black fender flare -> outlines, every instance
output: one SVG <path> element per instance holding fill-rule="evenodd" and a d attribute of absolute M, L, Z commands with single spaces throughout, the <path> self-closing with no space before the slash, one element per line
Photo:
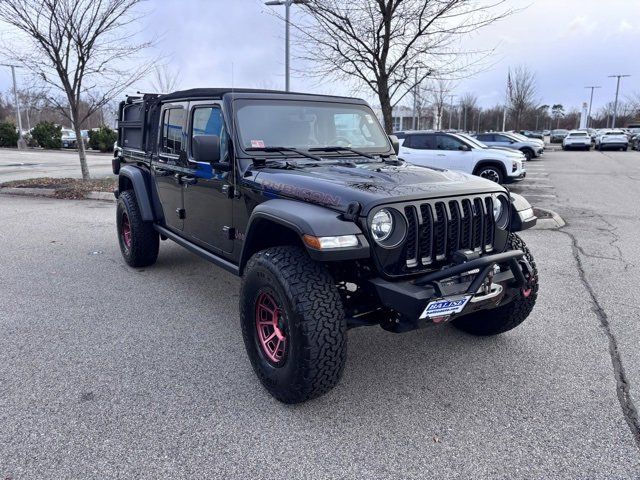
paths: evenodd
<path fill-rule="evenodd" d="M 152 221 L 156 220 L 152 206 L 148 180 L 149 174 L 141 169 L 131 165 L 125 165 L 120 168 L 118 180 L 118 192 L 122 192 L 128 180 L 133 187 L 137 203 L 140 210 L 143 221 Z"/>
<path fill-rule="evenodd" d="M 478 162 L 474 168 L 474 176 L 478 171 L 478 170 L 484 166 L 494 166 L 499 167 L 505 181 L 508 177 L 508 173 L 502 161 L 497 160 L 487 159 L 483 159 Z"/>
<path fill-rule="evenodd" d="M 529 202 L 521 195 L 510 192 L 509 193 L 511 204 L 511 213 L 510 230 L 513 232 L 525 230 L 530 228 L 536 225 L 537 219 Z"/>
<path fill-rule="evenodd" d="M 240 258 L 240 275 L 242 273 L 246 264 L 255 251 L 253 247 L 259 241 L 260 227 L 263 221 L 271 222 L 287 228 L 302 238 L 305 234 L 317 237 L 351 235 L 357 235 L 359 246 L 342 248 L 329 251 L 323 251 L 312 248 L 302 242 L 310 256 L 315 260 L 322 261 L 336 261 L 354 259 L 368 258 L 370 254 L 368 241 L 357 224 L 352 221 L 344 220 L 341 213 L 322 206 L 288 199 L 270 199 L 256 206 L 252 212 L 248 222 Z"/>

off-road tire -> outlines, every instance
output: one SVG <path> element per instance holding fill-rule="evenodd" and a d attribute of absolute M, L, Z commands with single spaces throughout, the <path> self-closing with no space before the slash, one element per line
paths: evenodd
<path fill-rule="evenodd" d="M 266 390 L 278 400 L 290 404 L 303 402 L 322 395 L 334 387 L 340 380 L 346 360 L 347 344 L 346 322 L 340 297 L 334 281 L 325 266 L 312 260 L 302 248 L 291 246 L 269 248 L 254 254 L 247 264 L 242 283 L 240 297 L 240 313 L 242 332 L 246 350 L 254 370 Z M 265 292 L 273 297 L 285 316 L 285 326 L 288 344 L 286 353 L 281 364 L 275 365 L 266 356 L 260 342 L 256 323 L 257 305 L 261 294 Z"/>
<path fill-rule="evenodd" d="M 142 220 L 142 216 L 135 197 L 135 193 L 131 190 L 127 190 L 120 193 L 118 197 L 116 219 L 118 238 L 121 251 L 124 259 L 129 266 L 138 268 L 148 266 L 154 264 L 157 260 L 159 249 L 159 234 L 154 230 L 152 222 L 146 222 Z M 130 246 L 126 245 L 123 233 L 123 224 L 127 217 L 130 229 Z"/>
<path fill-rule="evenodd" d="M 536 302 L 538 289 L 538 273 L 533 256 L 523 240 L 517 235 L 513 233 L 509 235 L 508 250 L 522 250 L 530 264 L 532 268 L 532 274 L 527 280 L 526 289 L 530 289 L 528 296 L 524 294 L 522 288 L 511 302 L 503 306 L 492 309 L 479 311 L 456 319 L 452 322 L 455 327 L 470 334 L 480 336 L 488 336 L 500 334 L 510 330 L 521 324 L 530 314 Z"/>

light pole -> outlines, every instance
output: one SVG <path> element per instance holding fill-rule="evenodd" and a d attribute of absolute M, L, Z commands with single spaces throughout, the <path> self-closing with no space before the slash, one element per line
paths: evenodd
<path fill-rule="evenodd" d="M 290 92 L 290 8 L 292 4 L 303 4 L 307 3 L 307 0 L 271 0 L 264 3 L 268 6 L 274 6 L 285 5 L 285 90 Z"/>
<path fill-rule="evenodd" d="M 17 123 L 18 121 L 19 139 L 17 145 L 19 149 L 26 149 L 26 143 L 22 136 L 22 126 L 19 100 L 17 92 L 17 85 L 15 71 L 16 66 L 9 64 L 0 64 L 0 65 L 10 67 L 12 72 L 13 86 L 14 99 L 16 107 Z"/>
<path fill-rule="evenodd" d="M 584 88 L 591 89 L 590 99 L 588 112 L 587 119 L 587 128 L 590 128 L 591 114 L 593 97 L 594 93 L 594 89 L 601 88 L 601 86 L 587 86 Z"/>
<path fill-rule="evenodd" d="M 623 77 L 628 77 L 631 75 L 625 74 L 613 74 L 615 75 L 610 75 L 607 77 L 612 78 L 617 78 L 617 82 L 616 93 L 615 97 L 613 115 L 611 128 L 615 128 L 615 125 L 617 113 L 618 98 L 619 94 L 620 80 Z"/>
<path fill-rule="evenodd" d="M 452 126 L 452 118 L 453 104 L 453 100 L 456 95 L 449 95 L 450 99 L 449 121 L 449 130 L 451 130 Z"/>

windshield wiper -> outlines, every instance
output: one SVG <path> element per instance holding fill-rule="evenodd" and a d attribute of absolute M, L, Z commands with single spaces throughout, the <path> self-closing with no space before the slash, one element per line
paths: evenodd
<path fill-rule="evenodd" d="M 304 157 L 319 161 L 324 160 L 320 157 L 303 151 L 293 147 L 271 146 L 267 147 L 253 147 L 245 148 L 246 151 L 253 151 L 276 152 L 281 153 L 288 152 L 292 152 Z"/>
<path fill-rule="evenodd" d="M 367 158 L 372 159 L 376 159 L 373 155 L 354 149 L 350 147 L 342 146 L 326 146 L 324 147 L 315 147 L 307 149 L 310 151 L 323 151 L 330 152 L 347 151 L 361 156 Z"/>

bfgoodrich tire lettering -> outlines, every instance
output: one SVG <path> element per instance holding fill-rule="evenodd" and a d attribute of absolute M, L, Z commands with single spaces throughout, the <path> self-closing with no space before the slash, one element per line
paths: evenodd
<path fill-rule="evenodd" d="M 128 190 L 123 192 L 119 195 L 117 207 L 117 217 L 116 219 L 118 236 L 121 252 L 127 264 L 133 267 L 141 267 L 152 265 L 157 259 L 159 248 L 159 238 L 158 233 L 154 230 L 152 222 L 144 222 L 141 215 L 133 190 Z"/>
<path fill-rule="evenodd" d="M 299 247 L 285 246 L 270 248 L 256 253 L 248 262 L 242 284 L 240 299 L 240 312 L 242 332 L 247 352 L 254 370 L 265 388 L 277 399 L 285 403 L 299 403 L 324 394 L 337 384 L 342 374 L 346 358 L 346 324 L 339 294 L 332 279 L 325 266 L 314 261 Z M 266 294 L 275 300 L 284 317 L 282 332 L 286 335 L 287 346 L 282 361 L 275 362 L 266 355 L 261 345 L 256 320 L 256 307 Z"/>
<path fill-rule="evenodd" d="M 530 264 L 532 268 L 532 275 L 528 278 L 524 291 L 520 290 L 514 300 L 503 306 L 494 309 L 484 310 L 455 319 L 452 323 L 459 329 L 471 334 L 481 336 L 488 336 L 503 333 L 514 328 L 522 323 L 530 314 L 536 302 L 538 289 L 538 272 L 532 255 L 525 243 L 518 235 L 512 233 L 509 237 L 508 250 L 522 250 Z"/>

